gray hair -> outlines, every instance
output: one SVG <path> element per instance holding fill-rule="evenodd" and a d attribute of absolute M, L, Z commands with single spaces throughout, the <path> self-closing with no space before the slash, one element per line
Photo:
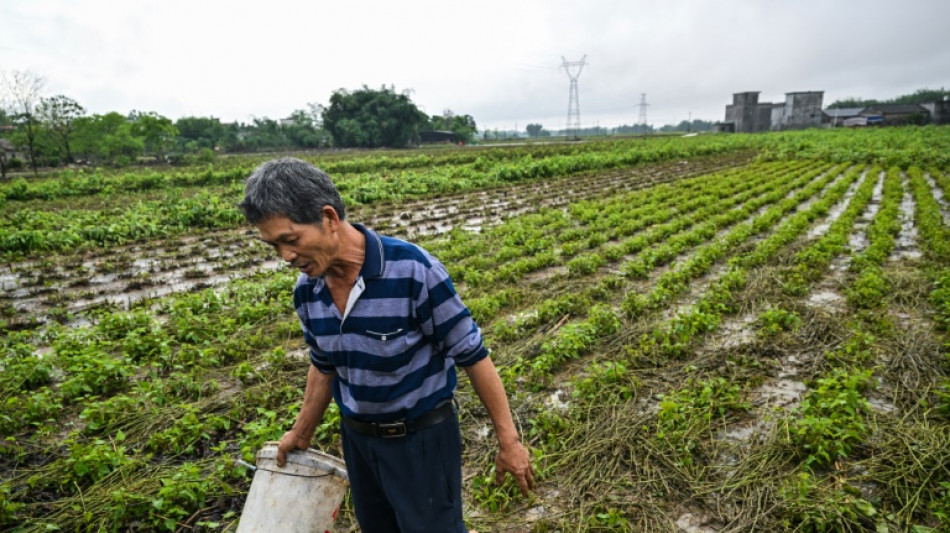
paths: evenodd
<path fill-rule="evenodd" d="M 265 162 L 256 168 L 246 182 L 244 199 L 238 206 L 244 213 L 247 220 L 255 225 L 272 216 L 285 216 L 295 223 L 320 225 L 322 221 L 322 208 L 328 205 L 335 209 L 341 220 L 346 219 L 343 202 L 338 191 L 328 175 L 311 164 L 296 158 L 280 158 Z"/>

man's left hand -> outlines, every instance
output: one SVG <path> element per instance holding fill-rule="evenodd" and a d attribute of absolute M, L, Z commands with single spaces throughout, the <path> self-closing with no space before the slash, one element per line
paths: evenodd
<path fill-rule="evenodd" d="M 525 447 L 519 442 L 501 447 L 496 457 L 496 471 L 495 482 L 500 485 L 503 481 L 506 473 L 510 473 L 517 483 L 523 495 L 527 497 L 529 493 L 534 487 L 534 476 L 529 453 Z"/>

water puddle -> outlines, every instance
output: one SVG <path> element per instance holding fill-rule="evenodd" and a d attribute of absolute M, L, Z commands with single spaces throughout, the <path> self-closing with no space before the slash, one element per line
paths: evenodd
<path fill-rule="evenodd" d="M 880 209 L 881 204 L 883 197 L 883 189 L 884 173 L 882 173 L 877 181 L 873 190 L 871 198 L 865 210 L 856 221 L 849 237 L 849 247 L 852 254 L 858 254 L 864 251 L 870 244 L 867 234 L 867 229 Z M 845 266 L 850 263 L 850 256 L 844 265 Z"/>
<path fill-rule="evenodd" d="M 803 382 L 785 378 L 779 379 L 765 383 L 754 391 L 750 393 L 749 397 L 754 407 L 751 420 L 732 425 L 718 435 L 719 439 L 733 442 L 744 443 L 750 442 L 757 435 L 764 435 L 771 430 L 773 423 L 772 419 L 764 417 L 765 413 L 778 410 L 787 411 L 795 408 L 800 402 L 807 388 Z M 786 367 L 785 374 L 793 373 Z M 795 362 L 789 359 L 789 365 Z"/>
<path fill-rule="evenodd" d="M 568 270 L 566 266 L 561 265 L 557 266 L 548 267 L 526 274 L 524 278 L 527 283 L 531 283 L 546 280 L 565 274 Z"/>
<path fill-rule="evenodd" d="M 938 204 L 946 226 L 950 226 L 950 208 L 942 190 L 938 185 L 930 174 L 926 172 L 924 178 L 932 192 L 933 196 Z"/>
<path fill-rule="evenodd" d="M 562 400 L 562 396 L 566 396 L 567 394 L 560 390 L 557 390 L 552 393 L 544 400 L 544 404 L 548 407 L 558 410 L 566 410 L 571 406 L 569 401 Z"/>
<path fill-rule="evenodd" d="M 726 321 L 720 328 L 722 340 L 721 348 L 731 350 L 749 344 L 754 341 L 756 334 L 754 326 L 756 321 L 756 316 L 750 313 L 737 318 L 732 318 Z"/>
<path fill-rule="evenodd" d="M 837 307 L 843 305 L 845 298 L 836 292 L 829 290 L 822 290 L 824 291 L 819 291 L 812 294 L 807 301 L 811 306 L 828 306 Z"/>
<path fill-rule="evenodd" d="M 831 208 L 822 223 L 817 225 L 810 230 L 807 235 L 807 240 L 812 240 L 825 234 L 833 223 L 842 215 L 862 182 L 868 177 L 866 171 L 861 177 L 849 186 L 842 199 Z"/>
<path fill-rule="evenodd" d="M 922 255 L 917 243 L 918 231 L 914 221 L 914 213 L 917 206 L 911 193 L 905 189 L 904 195 L 900 206 L 899 219 L 901 223 L 901 227 L 895 241 L 895 247 L 890 259 L 919 259 Z"/>

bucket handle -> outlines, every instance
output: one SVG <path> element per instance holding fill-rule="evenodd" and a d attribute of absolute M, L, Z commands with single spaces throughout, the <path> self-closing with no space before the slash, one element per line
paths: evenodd
<path fill-rule="evenodd" d="M 347 471 L 336 467 L 331 467 L 331 471 L 323 474 L 314 475 L 302 474 L 298 474 L 280 470 L 276 470 L 261 468 L 246 462 L 241 459 L 235 459 L 234 464 L 237 466 L 241 466 L 253 472 L 260 470 L 294 477 L 313 478 L 320 478 L 334 475 L 348 482 L 348 475 Z"/>

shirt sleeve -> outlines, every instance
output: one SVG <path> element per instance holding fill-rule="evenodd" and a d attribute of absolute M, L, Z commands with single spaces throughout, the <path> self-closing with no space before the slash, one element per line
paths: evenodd
<path fill-rule="evenodd" d="M 432 339 L 439 353 L 454 360 L 457 365 L 464 367 L 473 365 L 488 355 L 488 351 L 484 344 L 480 330 L 471 316 L 469 309 L 464 305 L 454 287 L 447 271 L 442 263 L 430 257 L 431 265 L 424 269 L 424 278 L 417 303 L 416 312 L 424 334 Z"/>
<path fill-rule="evenodd" d="M 302 279 L 303 275 L 295 287 L 294 292 L 294 304 L 302 329 L 305 341 L 309 347 L 309 355 L 311 363 L 322 373 L 327 374 L 335 373 L 335 367 L 318 347 L 316 340 L 309 327 L 309 314 L 307 307 L 310 300 L 308 296 L 312 287 Z"/>

